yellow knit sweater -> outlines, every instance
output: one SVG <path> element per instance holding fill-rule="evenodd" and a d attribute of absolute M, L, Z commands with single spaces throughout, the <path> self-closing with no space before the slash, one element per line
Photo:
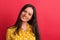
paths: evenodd
<path fill-rule="evenodd" d="M 15 26 L 9 27 L 11 28 L 8 28 L 6 36 L 6 40 L 36 40 L 34 33 L 32 31 L 32 26 L 28 24 L 27 28 L 24 32 L 22 28 L 19 30 L 19 36 L 18 34 L 14 35 L 14 32 L 16 28 L 13 27 Z"/>

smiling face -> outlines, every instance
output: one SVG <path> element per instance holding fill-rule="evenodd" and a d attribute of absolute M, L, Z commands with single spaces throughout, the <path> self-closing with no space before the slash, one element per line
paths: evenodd
<path fill-rule="evenodd" d="M 20 19 L 24 22 L 25 22 L 29 21 L 32 17 L 33 13 L 33 9 L 31 7 L 27 7 L 24 11 L 23 10 L 20 16 Z"/>

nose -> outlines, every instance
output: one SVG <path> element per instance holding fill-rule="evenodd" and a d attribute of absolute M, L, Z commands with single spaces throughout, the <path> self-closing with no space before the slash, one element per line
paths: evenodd
<path fill-rule="evenodd" d="M 25 13 L 24 17 L 25 15 L 27 18 L 28 14 L 29 13 Z"/>

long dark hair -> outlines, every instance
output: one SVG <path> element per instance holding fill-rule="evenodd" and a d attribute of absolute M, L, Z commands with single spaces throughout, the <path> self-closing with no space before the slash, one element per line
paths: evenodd
<path fill-rule="evenodd" d="M 16 24 L 15 22 L 14 26 L 17 27 L 15 31 L 17 33 L 18 33 L 20 28 L 21 28 L 22 22 L 20 18 L 20 16 L 23 10 L 24 11 L 27 7 L 31 7 L 33 10 L 33 15 L 31 19 L 31 20 L 28 21 L 29 24 L 32 25 L 32 30 L 36 37 L 36 40 L 40 40 L 40 36 L 38 28 L 37 20 L 36 15 L 36 10 L 34 6 L 30 4 L 28 4 L 24 5 L 24 6 L 20 12 L 17 19 Z"/>

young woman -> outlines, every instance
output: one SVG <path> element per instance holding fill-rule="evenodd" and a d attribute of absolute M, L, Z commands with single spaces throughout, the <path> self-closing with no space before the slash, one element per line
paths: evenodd
<path fill-rule="evenodd" d="M 17 19 L 16 23 L 12 26 L 8 28 L 6 36 L 6 40 L 40 40 L 40 36 L 39 32 L 38 27 L 36 16 L 36 10 L 34 6 L 30 4 L 28 4 L 24 5 L 24 6 L 20 12 Z"/>

